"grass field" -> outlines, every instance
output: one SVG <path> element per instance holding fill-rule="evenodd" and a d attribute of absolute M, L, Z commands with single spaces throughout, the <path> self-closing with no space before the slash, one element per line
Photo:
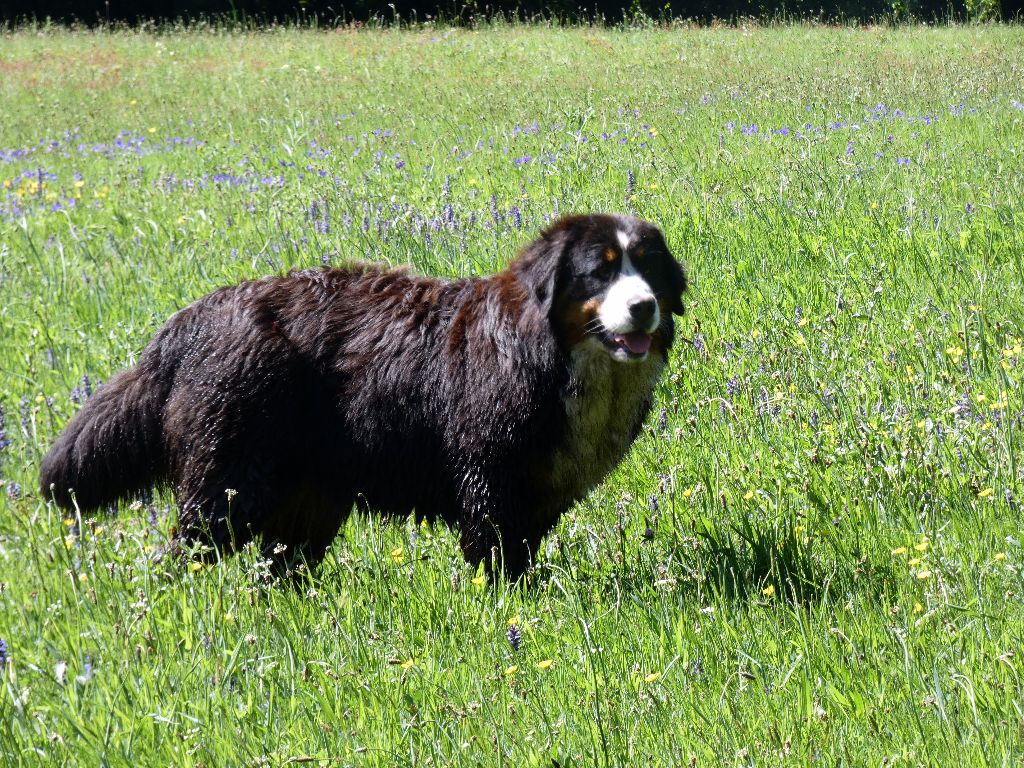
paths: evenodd
<path fill-rule="evenodd" d="M 1021 527 L 1024 331 L 1024 28 L 603 30 L 505 27 L 485 30 L 117 33 L 19 32 L 0 35 L 0 739 L 2 766 L 455 765 L 1014 765 L 1024 753 L 1024 556 Z M 629 209 L 659 224 L 694 278 L 689 310 L 646 431 L 617 472 L 549 535 L 532 583 L 489 585 L 462 561 L 451 530 L 354 516 L 315 577 L 297 589 L 274 582 L 255 551 L 205 569 L 152 561 L 174 521 L 173 500 L 165 492 L 95 519 L 64 518 L 35 491 L 39 457 L 92 388 L 131 361 L 168 314 L 220 284 L 293 267 L 371 258 L 446 276 L 494 271 L 559 212 Z"/>

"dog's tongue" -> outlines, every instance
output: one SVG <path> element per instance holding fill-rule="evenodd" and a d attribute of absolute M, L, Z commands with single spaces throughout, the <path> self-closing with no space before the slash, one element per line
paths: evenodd
<path fill-rule="evenodd" d="M 626 334 L 616 334 L 612 337 L 614 342 L 621 347 L 625 348 L 630 352 L 637 355 L 641 355 L 647 353 L 652 343 L 652 338 L 650 334 L 638 331 L 634 331 Z"/>

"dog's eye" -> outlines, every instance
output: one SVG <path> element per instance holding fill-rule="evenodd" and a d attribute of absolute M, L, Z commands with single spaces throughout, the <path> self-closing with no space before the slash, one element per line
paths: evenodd
<path fill-rule="evenodd" d="M 590 276 L 601 278 L 606 278 L 612 276 L 618 265 L 616 260 L 610 261 L 602 258 L 593 262 L 589 271 Z"/>

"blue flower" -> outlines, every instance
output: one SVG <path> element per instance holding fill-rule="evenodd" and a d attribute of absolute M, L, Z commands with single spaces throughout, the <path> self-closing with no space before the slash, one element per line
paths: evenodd
<path fill-rule="evenodd" d="M 508 628 L 506 635 L 510 644 L 514 651 L 518 651 L 521 646 L 522 636 L 518 627 L 515 623 L 511 623 Z"/>

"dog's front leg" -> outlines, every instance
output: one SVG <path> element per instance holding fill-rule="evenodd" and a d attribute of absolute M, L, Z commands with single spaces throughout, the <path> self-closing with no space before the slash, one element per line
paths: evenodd
<path fill-rule="evenodd" d="M 460 521 L 461 545 L 466 560 L 473 566 L 483 562 L 489 576 L 500 570 L 512 581 L 516 580 L 532 565 L 534 552 L 540 535 L 532 536 L 522 527 L 524 504 L 522 496 L 502 481 L 487 479 L 478 473 L 467 474 L 462 497 L 462 517 Z"/>

